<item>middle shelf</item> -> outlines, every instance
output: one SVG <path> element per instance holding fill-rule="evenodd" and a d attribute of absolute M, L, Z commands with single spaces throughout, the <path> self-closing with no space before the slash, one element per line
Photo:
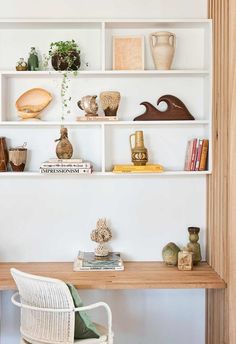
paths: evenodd
<path fill-rule="evenodd" d="M 171 121 L 127 121 L 123 120 L 119 121 L 120 120 L 114 121 L 73 121 L 75 122 L 69 121 L 44 121 L 38 120 L 40 121 L 4 121 L 0 122 L 0 127 L 2 126 L 9 127 L 13 126 L 26 127 L 43 127 L 47 126 L 51 127 L 70 126 L 74 127 L 75 126 L 96 126 L 100 127 L 113 126 L 127 126 L 131 127 L 150 126 L 190 126 L 209 125 L 209 120 L 198 120 L 190 121 L 186 120 L 182 121 L 183 120 Z"/>
<path fill-rule="evenodd" d="M 73 147 L 73 158 L 81 158 L 87 161 L 91 161 L 93 166 L 94 176 L 121 176 L 120 172 L 116 174 L 112 173 L 113 167 L 115 165 L 131 164 L 131 154 L 129 138 L 136 130 L 142 130 L 144 135 L 144 144 L 148 151 L 148 164 L 161 164 L 164 169 L 164 173 L 122 173 L 122 175 L 137 175 L 142 176 L 146 175 L 165 176 L 182 176 L 205 175 L 211 173 L 211 145 L 210 132 L 211 126 L 209 121 L 205 120 L 193 121 L 117 121 L 105 123 L 91 122 L 63 122 L 64 126 L 68 128 L 68 137 Z M 0 135 L 6 137 L 8 147 L 17 147 L 27 141 L 28 154 L 26 168 L 22 175 L 34 176 L 39 175 L 39 168 L 44 161 L 57 156 L 55 152 L 56 146 L 54 140 L 59 138 L 62 122 L 45 122 L 41 121 L 27 122 L 2 122 L 0 125 Z M 194 138 L 204 138 L 209 139 L 210 144 L 209 149 L 208 167 L 206 171 L 184 171 L 184 165 L 186 156 L 187 142 Z"/>

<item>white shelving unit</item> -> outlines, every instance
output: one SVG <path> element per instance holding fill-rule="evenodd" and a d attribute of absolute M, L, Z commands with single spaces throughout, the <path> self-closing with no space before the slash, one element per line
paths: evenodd
<path fill-rule="evenodd" d="M 128 136 L 136 130 L 144 130 L 145 142 L 149 152 L 150 162 L 161 163 L 166 171 L 160 174 L 123 173 L 122 176 L 183 176 L 205 175 L 211 173 L 211 90 L 212 86 L 211 39 L 211 21 L 203 19 L 163 19 L 112 20 L 40 19 L 0 19 L 0 135 L 7 137 L 9 146 L 19 145 L 26 141 L 29 149 L 28 162 L 24 173 L 0 173 L 0 177 L 7 176 L 42 176 L 38 171 L 41 162 L 54 155 L 55 149 L 54 139 L 58 137 L 61 124 L 69 128 L 69 137 L 74 147 L 74 157 L 79 156 L 94 163 L 95 172 L 85 177 L 100 176 L 121 176 L 111 172 L 114 164 L 130 162 L 130 156 Z M 77 75 L 70 73 L 71 112 L 65 122 L 60 120 L 61 107 L 60 96 L 60 86 L 62 73 L 53 70 L 30 72 L 18 72 L 13 69 L 20 56 L 27 57 L 30 47 L 34 45 L 41 54 L 46 54 L 52 41 L 74 39 L 78 42 L 81 49 L 82 66 Z M 88 94 L 98 94 L 105 90 L 118 90 L 121 94 L 121 103 L 119 109 L 119 121 L 109 122 L 76 122 L 76 116 L 82 115 L 76 104 L 81 97 Z M 112 35 L 143 35 L 145 39 L 145 70 L 135 71 L 112 71 Z M 158 98 L 165 94 L 172 94 L 180 98 L 186 105 L 195 118 L 195 121 L 146 121 L 133 122 L 133 118 L 142 113 L 144 109 L 139 103 L 148 101 L 155 105 Z M 34 87 L 41 87 L 51 91 L 54 100 L 42 114 L 42 121 L 31 122 L 18 120 L 15 108 L 15 101 L 24 91 Z M 155 70 L 149 44 L 149 33 L 162 30 L 175 32 L 177 39 L 176 50 L 172 69 L 167 71 Z M 208 137 L 210 142 L 208 171 L 200 172 L 184 172 L 183 168 L 187 141 L 194 137 Z"/>

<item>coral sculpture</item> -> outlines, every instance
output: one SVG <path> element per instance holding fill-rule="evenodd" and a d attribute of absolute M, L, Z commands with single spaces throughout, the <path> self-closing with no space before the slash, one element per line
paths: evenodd
<path fill-rule="evenodd" d="M 105 243 L 109 241 L 112 237 L 112 235 L 111 230 L 107 227 L 106 220 L 107 219 L 99 219 L 97 222 L 96 229 L 94 229 L 91 233 L 91 240 L 96 242 L 98 245 L 95 249 L 95 255 L 98 256 L 106 256 L 109 254 L 109 250 L 106 245 Z"/>

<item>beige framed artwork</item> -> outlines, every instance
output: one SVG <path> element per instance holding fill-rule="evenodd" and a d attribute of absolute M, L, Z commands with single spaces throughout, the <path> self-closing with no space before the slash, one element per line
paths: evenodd
<path fill-rule="evenodd" d="M 113 36 L 113 70 L 144 70 L 144 36 Z"/>

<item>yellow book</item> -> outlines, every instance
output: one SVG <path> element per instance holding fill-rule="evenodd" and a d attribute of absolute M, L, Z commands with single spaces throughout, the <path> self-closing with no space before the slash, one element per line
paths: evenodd
<path fill-rule="evenodd" d="M 163 167 L 161 165 L 157 164 L 150 164 L 142 166 L 128 165 L 114 165 L 113 172 L 116 173 L 129 173 L 127 172 L 134 173 L 160 173 L 164 171 Z"/>

